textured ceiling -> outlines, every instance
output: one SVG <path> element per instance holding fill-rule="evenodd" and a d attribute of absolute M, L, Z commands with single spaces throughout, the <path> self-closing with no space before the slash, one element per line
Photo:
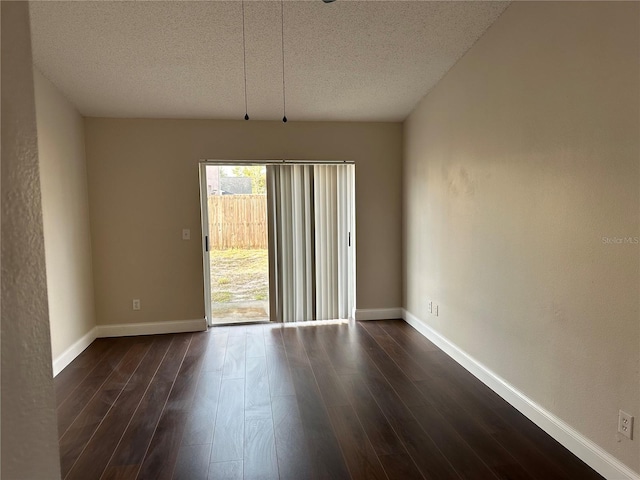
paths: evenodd
<path fill-rule="evenodd" d="M 242 6 L 240 1 L 108 2 L 32 2 L 31 8 L 34 61 L 43 74 L 56 84 L 84 115 L 119 117 L 171 117 L 241 119 L 244 115 L 242 27 Z M 291 120 L 397 121 L 406 117 L 419 100 L 471 46 L 505 9 L 508 2 L 349 1 L 339 0 L 334 3 L 289 0 L 284 2 L 285 71 L 287 116 Z M 282 118 L 281 4 L 276 1 L 246 1 L 245 6 L 246 54 L 248 110 L 252 119 L 274 120 Z"/>

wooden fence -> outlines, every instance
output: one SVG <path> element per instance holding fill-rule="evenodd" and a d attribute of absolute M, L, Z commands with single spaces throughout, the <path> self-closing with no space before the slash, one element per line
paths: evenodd
<path fill-rule="evenodd" d="M 267 210 L 266 195 L 214 195 L 208 197 L 209 223 L 210 234 L 209 241 L 211 249 L 244 248 L 267 248 Z"/>

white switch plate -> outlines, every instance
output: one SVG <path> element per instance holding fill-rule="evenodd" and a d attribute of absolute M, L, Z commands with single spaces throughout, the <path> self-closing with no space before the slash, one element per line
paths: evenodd
<path fill-rule="evenodd" d="M 141 299 L 133 299 L 132 306 L 133 310 L 139 310 L 141 309 L 140 300 Z"/>
<path fill-rule="evenodd" d="M 619 432 L 624 435 L 630 439 L 633 439 L 633 425 L 634 417 L 627 413 L 619 409 L 618 433 Z"/>
<path fill-rule="evenodd" d="M 433 303 L 434 302 L 430 301 L 428 303 L 428 311 L 430 314 L 433 313 Z"/>
<path fill-rule="evenodd" d="M 182 232 L 182 239 L 185 240 L 190 240 L 191 236 L 190 235 L 190 229 L 183 229 Z"/>
<path fill-rule="evenodd" d="M 434 307 L 434 312 L 435 316 L 438 316 L 439 312 L 439 308 L 437 304 Z"/>

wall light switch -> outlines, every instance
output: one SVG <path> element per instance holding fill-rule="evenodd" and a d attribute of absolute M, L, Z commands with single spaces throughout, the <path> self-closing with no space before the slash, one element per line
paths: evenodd
<path fill-rule="evenodd" d="M 190 229 L 183 229 L 182 232 L 182 239 L 185 240 L 190 240 L 191 236 L 190 235 Z"/>
<path fill-rule="evenodd" d="M 429 313 L 433 313 L 433 303 L 434 302 L 430 301 L 428 303 L 428 311 Z"/>

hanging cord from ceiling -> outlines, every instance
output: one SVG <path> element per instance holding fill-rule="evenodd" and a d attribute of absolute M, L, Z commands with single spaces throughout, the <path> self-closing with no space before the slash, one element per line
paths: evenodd
<path fill-rule="evenodd" d="M 243 48 L 243 63 L 244 85 L 245 114 L 244 119 L 249 120 L 248 112 L 247 99 L 247 85 L 246 62 L 246 52 L 245 29 L 245 11 L 244 0 L 242 0 L 242 26 Z"/>
<path fill-rule="evenodd" d="M 283 118 L 282 120 L 285 124 L 288 120 L 286 116 L 286 101 L 285 78 L 285 61 L 284 38 L 284 0 L 281 0 L 281 39 L 282 61 L 282 79 L 283 101 Z"/>

